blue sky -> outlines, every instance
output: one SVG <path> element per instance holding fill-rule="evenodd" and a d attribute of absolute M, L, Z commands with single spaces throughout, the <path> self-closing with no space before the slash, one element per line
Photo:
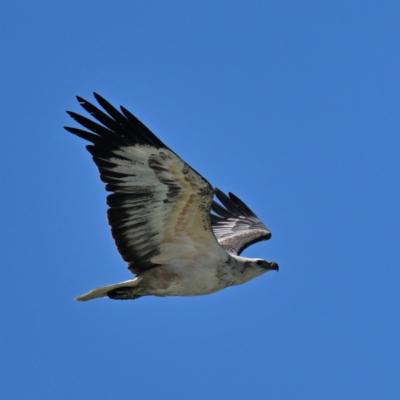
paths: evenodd
<path fill-rule="evenodd" d="M 400 391 L 399 316 L 400 294 L 399 208 L 400 138 L 400 4 L 393 1 L 278 1 L 141 1 L 13 1 L 0 4 L 1 57 L 1 207 L 1 391 L 6 399 L 107 399 L 111 398 L 164 399 L 397 399 Z M 84 142 L 61 128 L 72 123 L 65 110 L 82 112 L 74 96 L 90 99 L 94 90 L 116 105 L 125 105 L 168 145 L 215 186 L 239 195 L 274 233 L 272 239 L 249 248 L 244 255 L 278 261 L 280 271 L 213 295 L 190 298 L 145 298 L 125 303 L 103 299 L 81 304 L 72 299 L 94 287 L 131 278 L 112 241 L 106 221 L 105 191 Z"/>

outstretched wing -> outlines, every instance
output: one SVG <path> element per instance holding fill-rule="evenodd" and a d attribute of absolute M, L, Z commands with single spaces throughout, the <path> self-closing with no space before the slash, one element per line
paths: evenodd
<path fill-rule="evenodd" d="M 72 112 L 67 113 L 87 130 L 65 127 L 70 132 L 91 142 L 86 149 L 91 153 L 100 173 L 101 180 L 106 183 L 106 190 L 114 192 L 107 197 L 109 224 L 118 250 L 132 272 L 137 274 L 155 266 L 183 257 L 193 257 L 210 252 L 223 252 L 213 233 L 210 218 L 210 211 L 213 195 L 213 189 L 207 180 L 195 171 L 173 152 L 125 108 L 121 107 L 122 113 L 100 96 L 93 94 L 106 113 L 102 111 L 84 99 L 77 97 L 81 105 L 97 122 Z"/>
<path fill-rule="evenodd" d="M 263 240 L 267 240 L 271 237 L 271 233 L 252 211 L 237 197 L 230 192 L 228 197 L 223 192 L 216 188 L 215 193 L 222 206 L 213 200 L 212 211 L 217 215 L 211 214 L 212 227 L 215 235 L 221 246 L 229 252 L 238 255 L 250 245 Z"/>

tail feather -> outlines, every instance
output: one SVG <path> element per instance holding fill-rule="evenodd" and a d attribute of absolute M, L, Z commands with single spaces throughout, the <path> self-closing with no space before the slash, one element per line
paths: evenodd
<path fill-rule="evenodd" d="M 76 296 L 76 300 L 81 301 L 86 301 L 91 300 L 96 298 L 107 297 L 107 293 L 112 290 L 121 287 L 125 287 L 130 286 L 132 287 L 137 285 L 141 279 L 139 277 L 135 277 L 134 279 L 115 284 L 101 287 L 93 289 L 87 293 L 84 294 L 77 297 Z"/>

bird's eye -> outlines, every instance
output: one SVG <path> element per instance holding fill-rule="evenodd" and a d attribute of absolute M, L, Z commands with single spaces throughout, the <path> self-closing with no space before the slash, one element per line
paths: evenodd
<path fill-rule="evenodd" d="M 260 260 L 259 260 L 255 263 L 260 266 L 261 266 L 263 262 Z"/>

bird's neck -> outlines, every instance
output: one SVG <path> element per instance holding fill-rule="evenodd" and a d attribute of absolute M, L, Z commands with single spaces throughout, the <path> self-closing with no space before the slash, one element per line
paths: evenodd
<path fill-rule="evenodd" d="M 256 263 L 257 259 L 248 258 L 235 255 L 234 254 L 230 254 L 231 259 L 232 271 L 237 281 L 236 285 L 237 284 L 245 283 L 265 273 L 266 271 L 260 268 Z"/>

